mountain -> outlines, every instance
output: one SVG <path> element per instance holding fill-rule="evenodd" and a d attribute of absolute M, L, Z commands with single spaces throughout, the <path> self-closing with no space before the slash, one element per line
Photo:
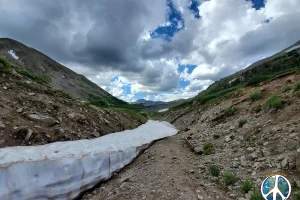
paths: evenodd
<path fill-rule="evenodd" d="M 236 91 L 246 86 L 255 86 L 265 81 L 268 81 L 299 71 L 300 59 L 300 40 L 298 42 L 274 55 L 270 57 L 266 58 L 254 63 L 246 68 L 236 73 L 221 79 L 217 81 L 211 85 L 204 91 L 200 92 L 197 96 L 193 98 L 188 102 L 184 102 L 185 106 L 186 105 L 199 102 L 197 103 L 203 104 L 209 101 L 217 100 L 225 95 Z"/>
<path fill-rule="evenodd" d="M 82 100 L 100 99 L 108 104 L 112 105 L 119 104 L 126 104 L 125 102 L 120 100 L 113 96 L 91 81 L 84 76 L 76 73 L 68 68 L 60 64 L 49 57 L 40 52 L 21 43 L 12 39 L 6 38 L 0 38 L 0 56 L 5 58 L 13 65 L 18 66 L 20 72 L 30 75 L 36 74 L 44 78 L 40 81 L 48 82 L 51 87 L 61 90 L 68 93 L 74 97 L 76 97 Z"/>
<path fill-rule="evenodd" d="M 140 99 L 136 101 L 132 104 L 139 105 L 147 107 L 153 106 L 164 105 L 168 104 L 167 102 L 159 101 L 153 101 L 142 99 Z"/>

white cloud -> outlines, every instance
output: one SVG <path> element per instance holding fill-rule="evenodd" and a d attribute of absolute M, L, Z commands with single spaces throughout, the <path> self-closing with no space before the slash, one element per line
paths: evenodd
<path fill-rule="evenodd" d="M 3 26 L 0 32 L 0 36 L 5 37 L 10 36 L 44 52 L 79 73 L 83 74 L 96 83 L 114 95 L 125 100 L 133 100 L 136 93 L 144 93 L 149 95 L 145 98 L 168 101 L 180 98 L 188 98 L 195 95 L 214 81 L 239 70 L 263 57 L 269 56 L 299 40 L 300 24 L 300 0 L 267 0 L 264 8 L 257 10 L 253 9 L 251 1 L 239 0 L 220 0 L 200 1 L 199 12 L 201 18 L 197 20 L 189 9 L 190 1 L 182 0 L 173 0 L 174 5 L 180 12 L 184 21 L 184 28 L 175 34 L 171 42 L 166 42 L 161 38 L 151 39 L 150 32 L 161 26 L 169 26 L 170 22 L 165 18 L 168 10 L 166 1 L 158 0 L 131 0 L 125 3 L 120 0 L 116 6 L 112 1 L 104 0 L 82 5 L 80 1 L 63 1 L 58 4 L 51 1 L 44 3 L 37 1 L 30 3 L 20 0 L 0 0 L 0 21 Z M 180 74 L 177 70 L 178 64 L 193 64 L 197 66 L 190 75 L 186 70 Z M 179 87 L 180 79 L 190 81 L 190 85 L 184 88 Z M 131 94 L 125 94 L 121 87 L 131 86 Z M 37 35 L 32 36 L 32 30 L 40 30 Z M 110 80 L 117 75 L 118 79 L 113 82 Z M 133 8 L 129 13 L 124 7 Z M 263 23 L 267 19 L 271 19 L 270 23 Z M 179 23 L 177 28 L 182 28 L 183 24 Z M 100 12 L 101 8 L 106 8 Z"/>

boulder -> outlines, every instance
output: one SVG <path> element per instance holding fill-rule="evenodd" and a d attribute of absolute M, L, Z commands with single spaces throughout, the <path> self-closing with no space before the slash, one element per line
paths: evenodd
<path fill-rule="evenodd" d="M 53 126 L 58 123 L 60 122 L 58 122 L 51 117 L 39 114 L 40 113 L 32 113 L 30 114 L 26 114 L 26 117 L 30 120 L 34 122 L 40 123 L 45 125 L 49 127 Z"/>

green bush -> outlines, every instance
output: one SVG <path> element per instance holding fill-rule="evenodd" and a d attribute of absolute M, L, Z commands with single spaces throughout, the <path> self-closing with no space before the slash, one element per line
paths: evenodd
<path fill-rule="evenodd" d="M 252 182 L 250 178 L 247 178 L 242 184 L 242 190 L 246 193 L 250 191 L 253 187 Z"/>
<path fill-rule="evenodd" d="M 107 103 L 104 101 L 100 99 L 93 99 L 89 101 L 89 104 L 100 107 L 107 107 Z"/>
<path fill-rule="evenodd" d="M 247 81 L 246 85 L 249 86 L 253 86 L 257 85 L 262 82 L 267 80 L 270 79 L 271 76 L 269 75 L 259 75 L 252 77 Z"/>
<path fill-rule="evenodd" d="M 294 86 L 293 90 L 294 88 L 294 92 L 296 92 L 300 90 L 300 82 L 297 82 Z"/>
<path fill-rule="evenodd" d="M 250 198 L 250 200 L 264 200 L 264 199 L 261 193 L 255 189 L 253 194 Z"/>
<path fill-rule="evenodd" d="M 254 101 L 259 100 L 261 97 L 261 91 L 260 90 L 256 90 L 252 92 L 249 94 L 249 100 Z"/>
<path fill-rule="evenodd" d="M 211 142 L 205 142 L 203 146 L 204 154 L 207 155 L 211 154 L 213 149 L 213 146 Z"/>
<path fill-rule="evenodd" d="M 216 165 L 212 165 L 214 164 L 210 165 L 209 164 L 208 169 L 209 171 L 212 176 L 217 177 L 220 175 L 220 170 L 218 166 Z"/>
<path fill-rule="evenodd" d="M 43 75 L 39 75 L 29 70 L 21 69 L 17 69 L 17 71 L 18 73 L 23 75 L 38 83 L 43 84 L 48 84 L 51 80 L 51 78 L 47 76 Z"/>
<path fill-rule="evenodd" d="M 300 191 L 298 191 L 293 194 L 293 199 L 296 200 L 300 200 Z"/>
<path fill-rule="evenodd" d="M 247 119 L 240 119 L 238 122 L 238 126 L 241 127 L 243 127 L 245 123 L 246 124 L 247 123 Z"/>
<path fill-rule="evenodd" d="M 232 171 L 226 171 L 223 176 L 223 178 L 225 185 L 233 185 L 235 183 L 236 179 L 236 174 Z"/>
<path fill-rule="evenodd" d="M 5 67 L 0 67 L 0 72 L 4 73 L 8 73 L 10 68 L 10 64 L 9 63 L 5 58 L 1 57 L 0 58 L 0 63 Z"/>
<path fill-rule="evenodd" d="M 265 102 L 264 107 L 266 109 L 268 109 L 273 108 L 278 109 L 282 107 L 282 101 L 280 97 L 275 95 L 273 96 L 272 96 Z"/>
<path fill-rule="evenodd" d="M 238 109 L 234 106 L 233 106 L 231 107 L 230 107 L 224 110 L 224 114 L 228 116 L 230 116 L 234 115 L 234 114 L 237 110 Z"/>

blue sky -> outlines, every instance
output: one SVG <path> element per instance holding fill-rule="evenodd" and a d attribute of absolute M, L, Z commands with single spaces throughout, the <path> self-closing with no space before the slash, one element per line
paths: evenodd
<path fill-rule="evenodd" d="M 300 24 L 300 0 L 294 0 L 178 0 L 116 0 L 86 1 L 83 5 L 81 0 L 47 1 L 47 3 L 39 1 L 29 1 L 24 4 L 19 0 L 1 0 L 5 6 L 0 7 L 0 37 L 8 37 L 19 41 L 42 52 L 76 72 L 82 74 L 113 95 L 119 98 L 129 102 L 143 98 L 152 100 L 167 101 L 193 97 L 214 82 L 246 67 L 257 60 L 271 55 L 291 45 L 299 40 Z M 31 30 L 40 30 L 35 32 Z"/>
<path fill-rule="evenodd" d="M 186 27 L 184 25 L 184 20 L 179 10 L 176 9 L 174 5 L 172 0 L 167 0 L 168 11 L 166 17 L 166 22 L 152 31 L 150 31 L 150 35 L 151 39 L 162 38 L 166 42 L 171 42 L 174 35 Z M 198 7 L 200 4 L 200 2 L 196 0 L 190 0 L 190 5 L 188 8 L 193 15 L 194 15 L 195 19 L 201 20 L 201 16 L 200 16 Z M 177 69 L 180 74 L 186 71 L 190 75 L 197 66 L 197 65 L 191 63 L 186 65 L 179 64 Z M 148 95 L 145 93 L 135 93 L 133 99 L 135 100 L 145 98 L 149 100 L 156 100 L 155 95 Z M 253 5 L 252 7 L 258 10 L 265 7 L 264 0 L 251 0 Z M 178 83 L 179 88 L 183 89 L 189 86 L 191 82 L 190 80 L 186 80 L 181 77 Z M 131 85 L 127 85 L 122 87 L 121 87 L 125 95 L 131 95 Z M 118 76 L 115 76 L 110 82 L 118 81 Z M 204 89 L 208 86 L 203 86 L 202 89 Z M 270 20 L 265 20 L 267 24 Z M 197 81 L 197 78 L 193 79 Z"/>

